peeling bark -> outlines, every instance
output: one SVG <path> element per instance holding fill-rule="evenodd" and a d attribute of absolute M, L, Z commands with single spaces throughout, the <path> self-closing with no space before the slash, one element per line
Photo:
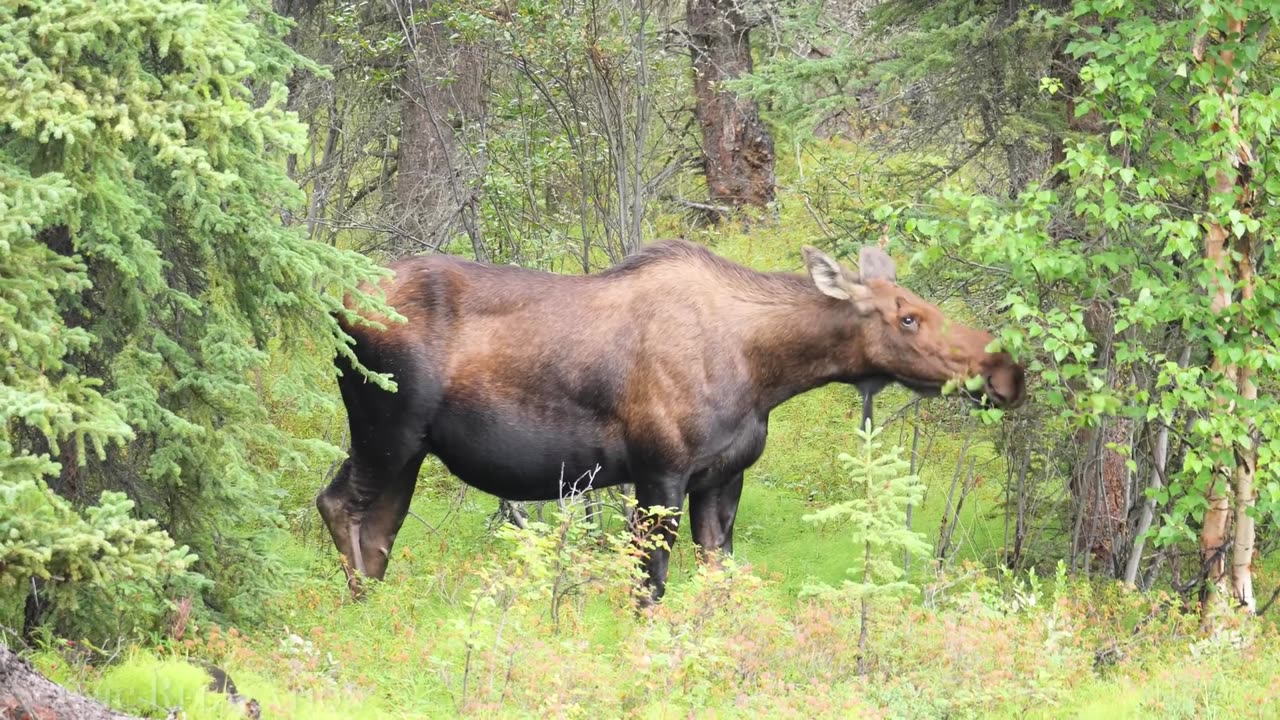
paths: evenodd
<path fill-rule="evenodd" d="M 1206 582 L 1201 594 L 1201 614 L 1207 620 L 1213 597 L 1224 597 L 1228 591 L 1227 550 L 1234 494 L 1236 528 L 1232 543 L 1243 542 L 1245 546 L 1232 549 L 1231 591 L 1247 610 L 1253 611 L 1251 568 L 1254 530 L 1252 520 L 1245 514 L 1254 501 L 1253 479 L 1256 462 L 1256 443 L 1231 447 L 1234 468 L 1221 461 L 1215 465 L 1200 540 Z M 1221 222 L 1211 221 L 1206 227 L 1205 256 L 1214 268 L 1211 310 L 1216 316 L 1222 314 L 1233 302 L 1232 292 L 1235 282 L 1228 245 L 1229 231 Z M 1249 171 L 1254 158 L 1251 148 L 1243 144 L 1231 151 L 1228 159 L 1237 172 L 1217 171 L 1210 189 L 1210 198 L 1229 197 L 1236 208 L 1247 214 L 1249 210 Z M 1217 92 L 1230 110 L 1226 118 L 1233 136 L 1238 136 L 1239 115 L 1235 84 L 1234 52 L 1225 50 L 1207 56 L 1209 37 L 1206 32 L 1196 39 L 1192 54 L 1198 62 L 1221 65 L 1231 71 Z M 1210 368 L 1235 385 L 1243 397 L 1257 397 L 1248 372 L 1231 363 L 1216 351 Z M 1252 271 L 1250 246 L 1246 235 L 1240 247 L 1245 259 L 1237 269 L 1248 293 L 1252 295 Z M 1237 37 L 1243 36 L 1244 21 L 1242 17 L 1228 21 L 1228 32 Z M 1235 412 L 1234 401 L 1219 396 L 1216 403 L 1218 412 L 1228 414 Z M 1220 454 L 1225 450 L 1223 438 L 1214 438 L 1214 447 Z M 1214 123 L 1214 132 L 1221 130 L 1220 123 Z"/>
<path fill-rule="evenodd" d="M 1222 551 L 1226 546 L 1228 524 L 1230 517 L 1230 488 L 1231 469 L 1218 464 L 1213 470 L 1213 478 L 1208 493 L 1208 503 L 1200 535 L 1201 552 L 1205 566 L 1206 583 L 1220 591 L 1225 589 L 1225 555 Z M 1231 304 L 1230 273 L 1225 251 L 1226 229 L 1215 223 L 1210 226 L 1206 239 L 1206 256 L 1219 272 L 1210 307 L 1213 313 L 1220 314 Z M 1220 373 L 1230 379 L 1235 379 L 1236 369 L 1226 363 L 1216 354 L 1210 368 L 1216 373 Z M 1219 175 L 1213 192 L 1231 192 L 1231 181 Z M 1231 402 L 1225 398 L 1218 398 L 1218 412 L 1229 413 L 1233 410 Z M 1215 438 L 1214 448 L 1221 449 L 1221 438 Z M 1202 606 L 1207 609 L 1207 598 L 1202 598 Z"/>
<path fill-rule="evenodd" d="M 711 202 L 736 206 L 749 205 L 763 207 L 773 201 L 775 193 L 775 152 L 772 138 L 760 118 L 756 102 L 739 97 L 720 86 L 724 81 L 751 73 L 752 67 L 749 34 L 752 22 L 744 13 L 744 5 L 730 0 L 687 0 L 686 17 L 690 35 L 696 100 L 696 116 L 701 127 L 705 174 Z"/>
<path fill-rule="evenodd" d="M 1251 614 L 1256 613 L 1256 599 L 1253 592 L 1252 573 L 1255 539 L 1255 520 L 1247 513 L 1256 504 L 1257 492 L 1254 484 L 1258 455 L 1258 443 L 1257 430 L 1251 417 L 1247 422 L 1249 427 L 1248 440 L 1235 446 L 1235 525 L 1231 574 L 1232 594 L 1239 606 Z M 1247 301 L 1254 296 L 1254 277 L 1252 269 L 1252 247 L 1247 237 L 1238 245 L 1241 253 L 1238 273 L 1242 284 L 1241 299 Z M 1252 371 L 1247 366 L 1238 369 L 1238 387 L 1241 397 L 1246 401 L 1257 400 L 1257 388 L 1252 381 Z"/>

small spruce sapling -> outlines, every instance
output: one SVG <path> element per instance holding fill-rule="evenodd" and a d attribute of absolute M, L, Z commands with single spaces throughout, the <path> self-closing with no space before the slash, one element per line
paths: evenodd
<path fill-rule="evenodd" d="M 896 561 L 906 551 L 921 555 L 929 553 L 931 549 L 922 534 L 912 531 L 905 521 L 907 505 L 921 503 L 925 490 L 918 475 L 910 474 L 910 463 L 901 456 L 902 449 L 896 445 L 885 451 L 880 440 L 881 428 L 872 429 L 869 422 L 858 434 L 863 443 L 857 457 L 842 452 L 838 458 L 848 474 L 853 498 L 803 517 L 805 521 L 821 523 L 834 521 L 846 523 L 850 529 L 855 551 L 854 564 L 847 572 L 853 579 L 846 579 L 838 589 L 825 583 L 807 584 L 803 594 L 856 599 L 861 603 L 858 671 L 864 675 L 870 601 L 874 598 L 904 594 L 916 588 L 905 577 L 905 572 Z"/>

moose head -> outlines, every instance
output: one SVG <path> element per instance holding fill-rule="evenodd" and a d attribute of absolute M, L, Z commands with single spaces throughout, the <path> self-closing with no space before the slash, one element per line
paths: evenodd
<path fill-rule="evenodd" d="M 947 383 L 981 376 L 983 384 L 977 400 L 984 396 L 996 407 L 1015 408 L 1025 401 L 1025 371 L 1005 352 L 991 353 L 987 349 L 994 339 L 988 331 L 967 327 L 946 317 L 939 308 L 897 283 L 895 261 L 876 246 L 866 246 L 861 250 L 859 272 L 855 274 L 818 249 L 807 246 L 802 251 L 809 274 L 820 292 L 835 301 L 847 304 L 847 322 L 858 327 L 850 336 L 856 338 L 849 352 L 859 357 L 848 365 L 863 368 L 856 383 L 896 382 L 921 395 L 938 395 Z"/>

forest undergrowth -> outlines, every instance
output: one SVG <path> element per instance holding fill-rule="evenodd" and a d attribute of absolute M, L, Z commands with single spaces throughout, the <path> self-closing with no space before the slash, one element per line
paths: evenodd
<path fill-rule="evenodd" d="M 1100 717 L 1265 717 L 1280 701 L 1280 684 L 1269 669 L 1280 663 L 1280 638 L 1271 623 L 1228 624 L 1210 637 L 1198 632 L 1198 613 L 1182 611 L 1174 596 L 1124 591 L 1118 584 L 1055 576 L 995 574 L 970 561 L 959 562 L 921 585 L 921 594 L 873 604 L 866 676 L 856 674 L 858 614 L 852 602 L 799 596 L 787 577 L 825 570 L 837 581 L 839 558 L 855 554 L 837 538 L 809 530 L 806 541 L 770 543 L 800 522 L 803 504 L 770 487 L 749 490 L 742 511 L 753 527 L 736 558 L 719 568 L 698 566 L 686 536 L 677 546 L 668 598 L 653 612 L 637 616 L 630 606 L 634 567 L 618 523 L 602 537 L 588 531 L 580 512 L 521 532 L 508 525 L 493 536 L 483 531 L 494 504 L 474 493 L 450 500 L 419 498 L 387 581 L 372 588 L 366 603 L 351 603 L 323 547 L 300 552 L 305 577 L 273 603 L 280 623 L 265 627 L 188 627 L 181 636 L 121 649 L 123 659 L 103 671 L 75 662 L 71 647 L 50 648 L 33 656 L 39 670 L 125 710 L 158 717 L 179 704 L 191 719 L 230 717 L 227 702 L 202 690 L 207 678 L 186 661 L 191 657 L 212 661 L 231 673 L 241 693 L 259 700 L 265 717 L 331 718 L 390 717 Z M 1238 690 L 1239 706 L 1204 702 L 1224 682 Z M 819 549 L 828 558 L 825 567 L 808 562 Z M 1238 649 L 1233 655 L 1210 652 L 1223 643 Z"/>

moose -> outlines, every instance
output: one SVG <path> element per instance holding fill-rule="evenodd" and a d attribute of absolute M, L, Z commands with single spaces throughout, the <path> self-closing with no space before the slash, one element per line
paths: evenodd
<path fill-rule="evenodd" d="M 391 393 L 362 377 L 343 355 L 338 355 L 339 386 L 350 424 L 350 452 L 329 485 L 316 496 L 316 505 L 342 557 L 350 591 L 361 597 L 360 576 L 382 579 L 427 453 L 435 454 L 458 479 L 489 494 L 519 502 L 562 498 L 566 484 L 593 471 L 592 488 L 632 483 L 638 507 L 633 520 L 651 517 L 660 544 L 645 553 L 643 606 L 664 596 L 670 550 L 686 495 L 692 534 L 703 558 L 730 552 L 744 475 L 765 449 L 770 411 L 791 397 L 833 382 L 855 385 L 866 398 L 893 382 L 924 396 L 939 394 L 950 381 L 981 377 L 981 390 L 966 393 L 971 401 L 1016 408 L 1025 398 L 1024 370 L 1005 352 L 988 352 L 993 335 L 949 321 L 937 307 L 897 284 L 894 260 L 874 245 L 862 248 L 857 274 L 813 246 L 801 249 L 807 273 L 760 272 L 731 262 L 690 241 L 668 240 L 648 245 L 599 274 L 575 276 L 477 262 L 442 254 L 403 258 L 388 265 L 393 275 L 379 282 L 385 299 L 405 321 L 354 312 L 350 296 L 339 324 L 353 341 L 351 351 L 365 368 L 394 377 L 397 389 Z"/>

